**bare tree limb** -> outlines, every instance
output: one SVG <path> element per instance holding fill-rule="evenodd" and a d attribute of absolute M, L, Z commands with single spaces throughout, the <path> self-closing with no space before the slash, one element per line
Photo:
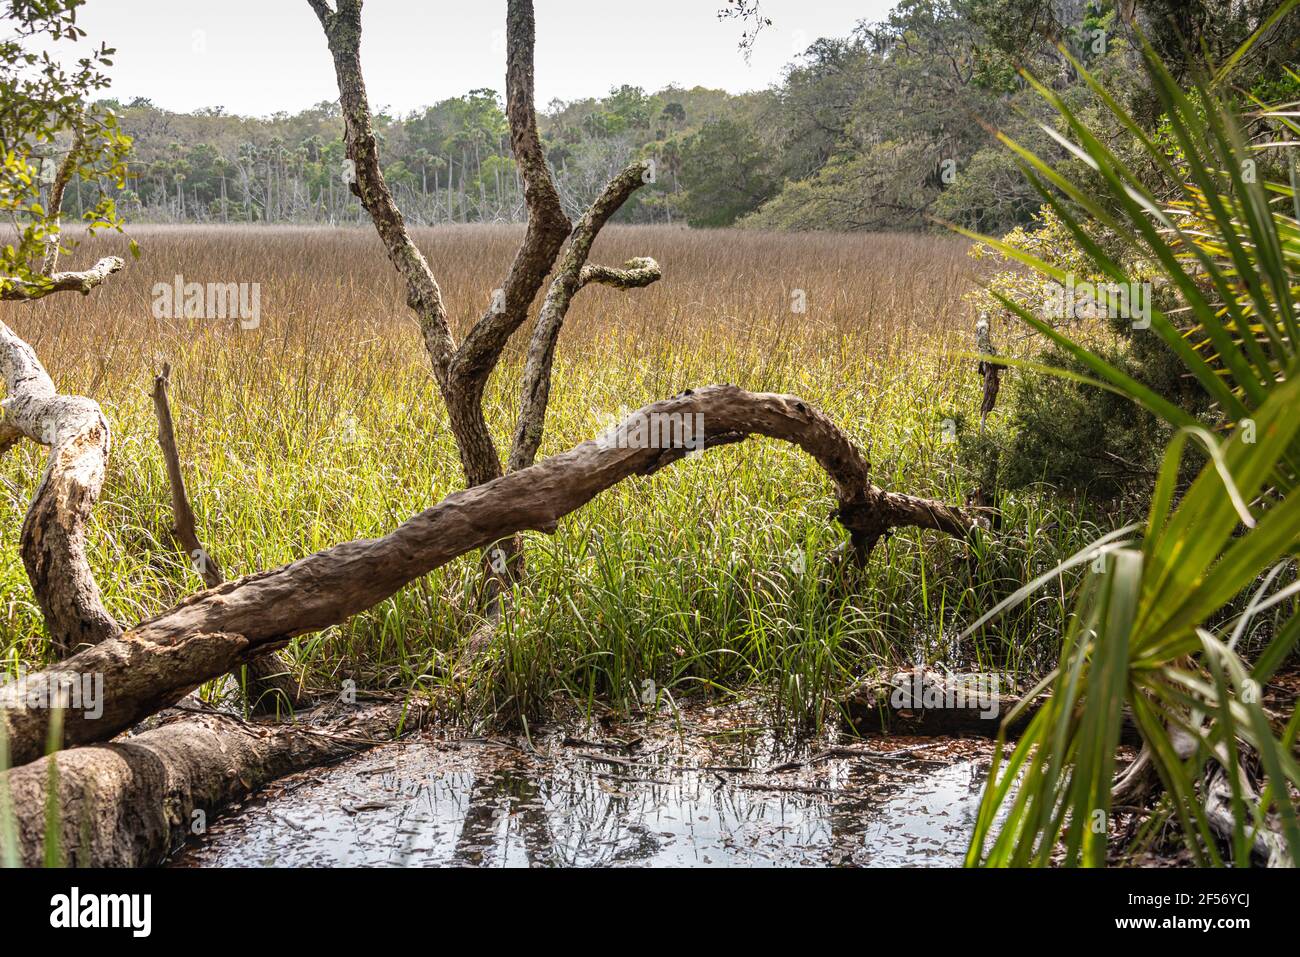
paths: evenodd
<path fill-rule="evenodd" d="M 158 427 L 158 442 L 163 455 L 171 492 L 173 516 L 172 534 L 187 555 L 192 558 L 207 587 L 215 587 L 225 580 L 217 559 L 201 544 L 197 534 L 195 517 L 187 495 L 175 438 L 173 418 L 168 397 L 171 367 L 165 363 L 161 372 L 155 378 L 152 396 Z"/>
<path fill-rule="evenodd" d="M 86 555 L 85 526 L 102 489 L 110 446 L 110 428 L 97 403 L 85 397 L 60 395 L 30 346 L 0 322 L 0 374 L 9 392 L 3 403 L 6 427 L 50 448 L 49 460 L 26 516 L 21 533 L 21 554 L 35 595 L 45 618 L 52 645 L 63 656 L 85 644 L 95 644 L 120 635 L 121 628 L 105 609 Z"/>
<path fill-rule="evenodd" d="M 118 257 L 105 257 L 88 270 L 77 272 L 60 272 L 32 282 L 17 281 L 0 287 L 0 301 L 32 301 L 57 292 L 78 292 L 86 295 L 111 275 L 123 268 L 123 260 Z"/>
<path fill-rule="evenodd" d="M 457 346 L 451 334 L 441 296 L 429 266 L 415 246 L 383 177 L 360 65 L 361 1 L 339 2 L 334 9 L 324 0 L 307 0 L 323 25 L 333 58 L 347 132 L 345 140 L 355 179 L 352 190 L 361 198 L 408 289 L 408 301 L 418 314 L 469 486 L 498 478 L 503 466 L 481 407 L 485 385 L 511 336 L 527 318 L 529 308 L 556 261 L 571 230 L 545 157 L 536 124 L 534 70 L 535 18 L 532 0 L 509 0 L 507 8 L 507 110 L 513 154 L 523 179 L 528 218 L 526 234 L 503 284 L 488 309 Z M 555 341 L 574 292 L 592 282 L 627 288 L 647 285 L 660 277 L 652 259 L 633 260 L 620 269 L 586 264 L 592 243 L 606 221 L 644 181 L 647 164 L 635 163 L 613 180 L 583 217 L 545 302 L 529 355 L 530 378 L 524 384 L 525 403 L 507 465 L 514 470 L 534 460 L 545 418 L 546 395 Z"/>
<path fill-rule="evenodd" d="M 625 262 L 622 267 L 610 267 L 598 264 L 589 264 L 584 266 L 580 274 L 579 287 L 594 283 L 622 289 L 643 288 L 662 278 L 662 272 L 657 262 L 651 257 L 637 257 Z"/>
<path fill-rule="evenodd" d="M 648 430 L 689 421 L 702 424 L 704 447 L 738 442 L 748 435 L 764 435 L 793 443 L 815 458 L 835 482 L 839 521 L 849 530 L 858 558 L 864 559 L 881 534 L 895 526 L 912 526 L 968 535 L 977 527 L 974 519 L 956 508 L 881 490 L 870 483 L 870 466 L 851 441 L 829 419 L 795 396 L 749 393 L 733 386 L 712 386 L 649 405 L 597 439 L 486 484 L 458 492 L 380 538 L 342 544 L 274 570 L 253 575 L 195 595 L 166 612 L 55 667 L 19 679 L 0 688 L 0 712 L 6 722 L 15 765 L 39 759 L 45 746 L 50 710 L 27 703 L 57 696 L 60 687 L 88 675 L 103 676 L 102 712 L 93 718 L 73 709 L 64 716 L 64 738 L 70 746 L 106 740 L 251 657 L 284 644 L 289 638 L 335 625 L 385 599 L 411 581 L 465 553 L 525 530 L 553 533 L 560 519 L 628 476 L 651 474 L 685 457 L 692 449 L 644 440 Z"/>
<path fill-rule="evenodd" d="M 521 386 L 520 408 L 508 464 L 508 471 L 517 471 L 533 464 L 544 432 L 554 354 L 561 328 L 575 294 L 585 283 L 598 282 L 626 288 L 648 285 L 661 277 L 658 265 L 653 259 L 646 258 L 629 261 L 622 270 L 589 265 L 587 261 L 594 241 L 607 221 L 643 183 L 649 164 L 638 162 L 630 165 L 611 181 L 585 213 L 574 230 L 556 275 L 546 295 L 530 344 Z"/>

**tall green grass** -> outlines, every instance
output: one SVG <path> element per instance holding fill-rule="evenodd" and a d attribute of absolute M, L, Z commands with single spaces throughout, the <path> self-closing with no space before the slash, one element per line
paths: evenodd
<path fill-rule="evenodd" d="M 813 726 L 833 714 L 835 695 L 876 666 L 966 659 L 1032 674 L 1049 664 L 1065 614 L 1061 596 L 1050 597 L 956 648 L 951 639 L 1003 594 L 1095 535 L 1089 512 L 1043 494 L 1009 504 L 1004 541 L 973 563 L 964 546 L 931 533 L 904 532 L 881 545 L 866 574 L 849 580 L 824 562 L 840 539 L 829 481 L 805 455 L 779 442 L 756 440 L 679 464 L 653 477 L 624 482 L 564 521 L 555 536 L 528 536 L 529 576 L 510 607 L 493 654 L 468 674 L 457 667 L 462 641 L 477 623 L 475 559 L 455 561 L 345 624 L 295 641 L 287 653 L 310 686 L 329 691 L 352 679 L 360 688 L 434 688 L 463 721 L 533 722 L 574 701 L 638 708 L 647 682 L 676 699 L 695 693 L 755 695 L 769 702 L 777 718 Z M 116 433 L 107 482 L 90 531 L 92 563 L 112 613 L 129 623 L 162 610 L 202 584 L 167 536 L 169 499 L 148 393 L 153 371 L 170 360 L 179 444 L 203 540 L 231 577 L 272 567 L 337 542 L 380 534 L 462 486 L 457 457 L 419 339 L 381 249 L 366 231 L 171 229 L 138 230 L 143 257 L 89 298 L 45 303 L 4 317 L 32 342 L 62 389 L 100 400 Z M 651 252 L 665 265 L 664 281 L 634 294 L 589 289 L 577 300 L 560 345 L 544 455 L 597 435 L 608 417 L 699 384 L 730 381 L 751 389 L 799 393 L 843 426 L 870 456 L 879 484 L 960 504 L 968 492 L 967 469 L 941 427 L 946 418 L 974 418 L 980 387 L 972 364 L 949 358 L 966 347 L 973 321 L 963 297 L 974 277 L 964 242 L 946 237 L 786 235 L 611 228 L 595 252 L 603 262 Z M 30 445 L 0 460 L 0 658 L 10 669 L 45 659 L 42 629 L 18 556 L 17 528 L 43 461 Z M 489 299 L 519 235 L 512 229 L 467 228 L 419 234 L 461 324 Z M 150 287 L 179 273 L 197 281 L 260 281 L 264 314 L 259 329 L 151 317 Z M 494 432 L 506 442 L 513 426 L 521 355 L 512 350 L 491 382 L 484 404 Z M 795 289 L 806 293 L 807 312 L 790 310 Z M 805 571 L 790 568 L 801 550 Z"/>

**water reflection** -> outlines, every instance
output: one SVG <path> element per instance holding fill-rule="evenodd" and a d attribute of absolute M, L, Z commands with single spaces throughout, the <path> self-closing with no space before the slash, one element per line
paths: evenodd
<path fill-rule="evenodd" d="M 925 754 L 941 753 L 941 760 L 873 760 L 859 756 L 830 758 L 775 772 L 773 766 L 814 756 L 826 742 L 807 742 L 794 748 L 757 729 L 744 733 L 717 729 L 728 717 L 711 713 L 685 733 L 641 728 L 642 743 L 632 749 L 599 742 L 587 748 L 559 736 L 534 742 L 536 750 L 510 742 L 422 738 L 381 747 L 340 766 L 286 782 L 237 813 L 217 821 L 206 836 L 177 855 L 178 866 L 798 866 L 960 865 L 975 820 L 988 745 L 982 742 L 927 743 Z"/>

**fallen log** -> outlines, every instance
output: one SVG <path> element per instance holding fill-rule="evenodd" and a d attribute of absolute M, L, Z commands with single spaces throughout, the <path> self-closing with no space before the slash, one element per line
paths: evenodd
<path fill-rule="evenodd" d="M 950 673 L 932 669 L 917 668 L 869 679 L 857 684 L 841 702 L 841 713 L 848 730 L 861 737 L 877 734 L 928 736 L 969 736 L 996 737 L 1009 716 L 1024 703 L 1025 707 L 1006 728 L 1008 738 L 1019 734 L 1047 700 L 1046 694 L 1026 703 L 1013 684 L 996 674 Z M 1126 711 L 1120 740 L 1137 745 L 1141 740 L 1131 716 Z"/>
<path fill-rule="evenodd" d="M 951 674 L 930 669 L 913 669 L 879 677 L 860 683 L 841 701 L 841 710 L 848 728 L 859 736 L 884 733 L 923 736 L 954 736 L 969 735 L 996 737 L 1006 716 L 1022 702 L 1012 688 L 1009 694 L 995 675 Z M 1009 734 L 1021 731 L 1038 708 L 1031 704 L 1009 729 Z"/>
<path fill-rule="evenodd" d="M 760 434 L 790 442 L 810 454 L 835 481 L 839 520 L 848 530 L 857 560 L 864 561 L 877 540 L 892 527 L 913 526 L 967 536 L 978 526 L 970 514 L 944 504 L 883 491 L 870 483 L 870 465 L 847 436 L 822 414 L 795 396 L 751 393 L 725 384 L 685 393 L 641 409 L 601 436 L 527 468 L 451 495 L 382 538 L 347 542 L 276 569 L 245 577 L 197 594 L 164 613 L 44 671 L 28 675 L 0 688 L 0 712 L 6 722 L 14 765 L 36 760 L 44 752 L 49 723 L 49 708 L 25 706 L 57 697 L 62 686 L 81 687 L 84 675 L 102 683 L 103 699 L 95 711 L 68 710 L 63 718 L 64 742 L 69 746 L 107 740 L 236 665 L 282 645 L 290 638 L 337 624 L 387 598 L 408 583 L 463 554 L 524 530 L 554 532 L 560 519 L 628 476 L 651 474 L 693 452 Z M 687 445 L 667 445 L 646 436 L 659 425 L 698 422 L 703 434 Z"/>
<path fill-rule="evenodd" d="M 8 790 L 14 825 L 0 821 L 0 863 L 11 860 L 24 866 L 41 866 L 50 854 L 56 863 L 80 867 L 135 867 L 159 864 L 193 834 L 200 833 L 225 807 L 282 776 L 335 761 L 393 738 L 397 731 L 418 727 L 420 711 L 398 704 L 358 706 L 355 713 L 320 724 L 249 724 L 231 716 L 214 713 L 183 718 L 159 728 L 109 744 L 72 749 L 8 771 L 0 785 Z M 47 845 L 46 836 L 51 780 L 59 831 Z M 6 832 L 15 835 L 17 847 L 4 845 Z"/>

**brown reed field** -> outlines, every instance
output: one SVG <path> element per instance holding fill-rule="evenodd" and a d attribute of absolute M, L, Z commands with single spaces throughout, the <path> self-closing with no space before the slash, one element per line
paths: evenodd
<path fill-rule="evenodd" d="M 477 617 L 475 560 L 467 556 L 344 625 L 295 640 L 287 654 L 307 686 L 324 690 L 348 680 L 371 690 L 436 686 L 459 717 L 499 722 L 546 717 L 560 700 L 633 707 L 648 687 L 675 700 L 692 693 L 751 696 L 772 704 L 775 716 L 816 724 L 829 715 L 835 693 L 872 668 L 912 661 L 996 660 L 999 668 L 1031 670 L 1059 633 L 1064 587 L 967 647 L 950 641 L 1011 582 L 1021 583 L 1091 534 L 1078 515 L 1045 497 L 1009 503 L 1017 536 L 973 562 L 951 541 L 909 530 L 878 549 L 866 573 L 833 572 L 822 559 L 840 540 L 829 481 L 800 451 L 769 440 L 752 440 L 619 485 L 564 521 L 556 535 L 526 537 L 530 574 L 502 620 L 492 654 L 469 670 L 452 667 Z M 347 539 L 378 536 L 462 486 L 459 463 L 416 324 L 395 273 L 370 229 L 137 227 L 140 257 L 89 296 L 0 305 L 4 320 L 33 345 L 63 393 L 88 395 L 101 403 L 115 433 L 108 477 L 90 534 L 92 563 L 110 610 L 123 622 L 141 621 L 203 585 L 169 535 L 170 501 L 149 393 L 155 372 L 170 362 L 177 437 L 202 540 L 231 577 L 266 569 Z M 798 395 L 826 412 L 861 444 L 882 486 L 961 503 L 971 479 L 941 423 L 977 419 L 979 385 L 972 358 L 970 293 L 979 270 L 964 242 L 948 236 L 799 234 L 615 226 L 602 233 L 592 259 L 610 264 L 649 254 L 663 266 L 664 279 L 645 290 L 585 289 L 575 303 L 561 338 L 543 456 L 596 435 L 610 417 L 688 388 L 720 382 Z M 39 617 L 19 557 L 18 533 L 45 454 L 29 443 L 0 460 L 0 653 L 8 670 L 48 660 Z M 517 228 L 466 226 L 417 231 L 459 333 L 482 313 L 518 245 Z M 261 313 L 255 329 L 231 320 L 156 318 L 154 286 L 185 282 L 257 283 Z M 527 328 L 518 332 L 489 387 L 484 406 L 501 448 L 509 444 Z M 126 238 L 103 235 L 77 248 L 68 263 L 125 251 Z M 229 693 L 215 681 L 204 694 Z"/>

